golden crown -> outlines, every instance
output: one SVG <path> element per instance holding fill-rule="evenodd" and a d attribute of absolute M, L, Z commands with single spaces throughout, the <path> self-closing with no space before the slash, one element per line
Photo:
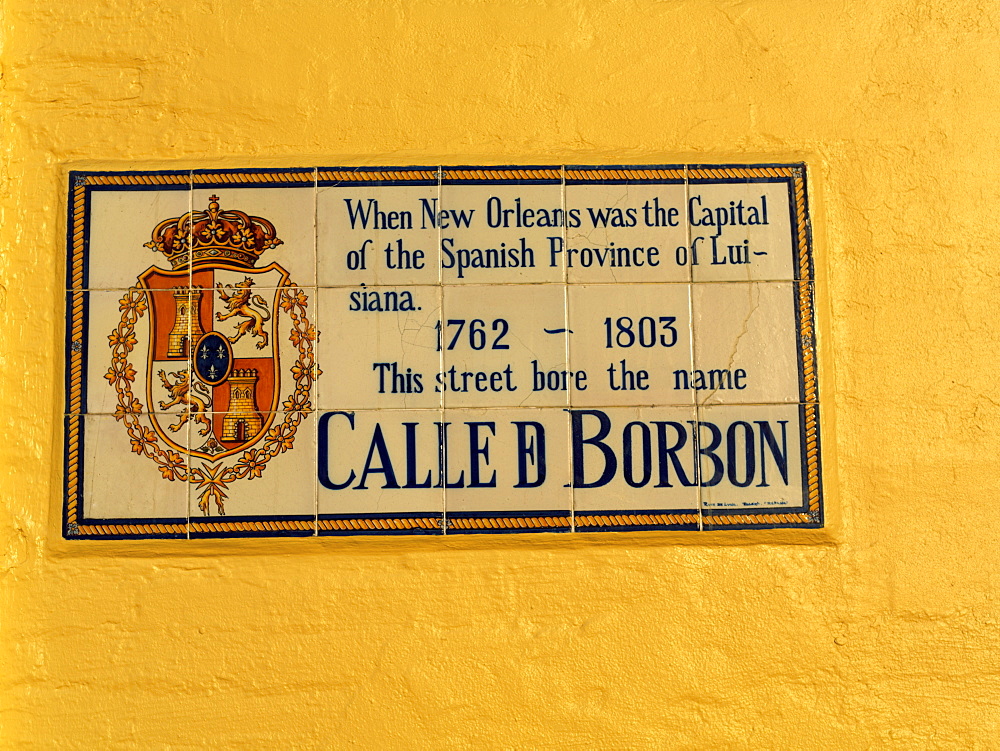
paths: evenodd
<path fill-rule="evenodd" d="M 188 212 L 180 217 L 168 219 L 160 223 L 153 229 L 151 241 L 143 246 L 165 254 L 174 269 L 186 267 L 190 263 L 196 265 L 225 260 L 237 265 L 252 268 L 264 252 L 283 243 L 277 238 L 274 226 L 266 219 L 250 216 L 241 211 L 220 209 L 218 196 L 212 195 L 209 199 L 208 210 Z"/>

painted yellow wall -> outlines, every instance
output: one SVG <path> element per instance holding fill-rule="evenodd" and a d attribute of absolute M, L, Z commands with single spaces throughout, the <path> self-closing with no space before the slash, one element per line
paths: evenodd
<path fill-rule="evenodd" d="M 0 216 L 0 745 L 5 748 L 831 748 L 997 748 L 1000 695 L 1000 465 L 997 310 L 1000 303 L 1000 7 L 961 0 L 744 0 L 485 2 L 333 2 L 329 0 L 2 0 Z M 818 272 L 828 529 L 821 532 L 563 537 L 93 543 L 64 543 L 59 535 L 62 288 L 66 170 L 89 168 L 362 164 L 752 161 L 800 159 L 811 168 Z"/>

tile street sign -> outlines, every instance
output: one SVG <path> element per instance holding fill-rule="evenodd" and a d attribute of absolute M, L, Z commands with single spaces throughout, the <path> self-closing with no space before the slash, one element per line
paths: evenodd
<path fill-rule="evenodd" d="M 78 539 L 721 529 L 823 526 L 811 247 L 804 164 L 783 165 L 328 168 L 270 170 L 72 173 L 69 194 L 64 535 Z"/>

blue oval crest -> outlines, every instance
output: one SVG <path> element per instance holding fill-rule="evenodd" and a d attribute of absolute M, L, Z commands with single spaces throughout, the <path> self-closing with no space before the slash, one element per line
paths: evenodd
<path fill-rule="evenodd" d="M 194 349 L 194 369 L 200 379 L 205 383 L 211 386 L 221 385 L 228 378 L 233 366 L 233 354 L 231 345 L 227 338 L 214 330 L 203 335 L 198 341 Z"/>

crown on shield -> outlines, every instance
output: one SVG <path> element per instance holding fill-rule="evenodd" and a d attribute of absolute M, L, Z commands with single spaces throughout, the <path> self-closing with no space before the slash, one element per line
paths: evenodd
<path fill-rule="evenodd" d="M 160 223 L 153 229 L 151 241 L 143 246 L 165 254 L 174 269 L 186 267 L 190 261 L 193 266 L 222 260 L 251 269 L 264 252 L 283 243 L 277 238 L 274 226 L 265 219 L 248 215 L 238 210 L 220 210 L 219 197 L 214 195 L 209 198 L 208 210 L 188 212 L 180 217 L 168 219 Z"/>

